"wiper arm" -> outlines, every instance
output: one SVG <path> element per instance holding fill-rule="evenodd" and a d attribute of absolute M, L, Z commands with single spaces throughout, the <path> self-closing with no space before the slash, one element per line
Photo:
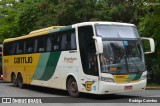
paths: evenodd
<path fill-rule="evenodd" d="M 139 73 L 140 71 L 140 70 L 136 64 L 133 60 L 129 58 L 128 52 L 126 48 L 125 47 L 126 54 L 126 58 L 127 56 L 128 61 L 133 63 L 136 68 Z M 129 68 L 128 71 L 129 73 Z M 128 66 L 128 62 L 127 65 Z M 132 61 L 130 61 L 130 60 L 131 60 Z M 128 68 L 129 67 L 127 67 L 127 68 Z"/>
<path fill-rule="evenodd" d="M 136 68 L 139 73 L 140 71 L 140 70 L 136 64 L 133 60 L 129 58 L 127 49 L 126 51 L 126 56 L 128 60 L 128 61 L 133 63 Z M 130 61 L 130 60 L 131 60 L 132 61 Z"/>
<path fill-rule="evenodd" d="M 132 59 L 128 58 L 128 60 L 132 60 L 131 61 L 135 66 L 138 72 L 140 72 L 140 70 L 136 64 Z"/>

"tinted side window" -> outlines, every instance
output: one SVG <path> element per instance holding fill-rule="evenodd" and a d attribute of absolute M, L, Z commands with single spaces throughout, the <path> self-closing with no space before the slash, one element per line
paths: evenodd
<path fill-rule="evenodd" d="M 72 34 L 71 32 L 71 49 L 77 49 L 76 44 L 76 36 L 74 31 Z"/>
<path fill-rule="evenodd" d="M 4 56 L 10 55 L 14 55 L 15 53 L 15 47 L 16 47 L 14 42 L 9 42 L 11 43 L 5 43 L 4 46 Z"/>
<path fill-rule="evenodd" d="M 47 51 L 53 51 L 51 52 L 56 51 L 63 50 L 61 51 L 70 50 L 75 50 L 77 48 L 76 45 L 76 40 L 75 29 L 73 30 L 71 30 L 60 32 L 50 34 L 50 35 L 47 39 Z"/>
<path fill-rule="evenodd" d="M 66 50 L 67 42 L 67 34 L 65 33 L 63 33 L 61 37 L 61 50 Z M 68 43 L 69 45 L 69 42 Z"/>
<path fill-rule="evenodd" d="M 9 53 L 9 48 L 7 43 L 4 43 L 4 47 L 3 50 L 4 56 L 8 55 Z"/>
<path fill-rule="evenodd" d="M 76 48 L 76 41 L 75 30 L 67 30 L 69 31 L 65 31 L 61 33 L 61 48 L 62 52 L 64 50 L 75 50 Z"/>
<path fill-rule="evenodd" d="M 23 54 L 24 52 L 24 42 L 22 41 L 18 41 L 16 49 L 16 54 Z"/>
<path fill-rule="evenodd" d="M 45 37 L 39 37 L 37 41 L 37 48 L 38 52 L 45 52 L 46 44 L 45 43 L 45 39 L 46 41 Z"/>
<path fill-rule="evenodd" d="M 59 51 L 60 49 L 60 42 L 59 37 L 57 33 L 52 34 L 54 33 L 52 33 L 47 39 L 47 51 L 51 51 L 51 52 L 55 51 Z"/>
<path fill-rule="evenodd" d="M 34 51 L 35 44 L 35 40 L 33 39 L 27 39 L 26 43 L 25 44 L 25 53 L 33 53 Z"/>

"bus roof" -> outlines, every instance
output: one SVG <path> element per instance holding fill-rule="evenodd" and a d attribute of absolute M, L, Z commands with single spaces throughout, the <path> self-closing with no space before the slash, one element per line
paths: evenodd
<path fill-rule="evenodd" d="M 41 29 L 30 32 L 29 34 L 33 34 L 42 32 L 54 29 L 63 27 L 65 26 L 52 26 L 50 27 Z"/>
<path fill-rule="evenodd" d="M 84 22 L 75 24 L 73 25 L 82 26 L 91 25 L 100 24 L 111 25 L 115 25 L 128 26 L 134 26 L 135 28 L 135 25 L 134 24 L 126 23 L 116 22 L 112 22 L 100 21 L 97 21 L 93 22 Z"/>
<path fill-rule="evenodd" d="M 41 35 L 46 34 L 48 34 L 49 31 L 54 29 L 58 29 L 66 26 L 52 26 L 50 27 L 41 29 L 30 32 L 28 35 L 26 35 L 18 37 L 5 39 L 4 42 L 9 42 L 23 39 L 28 38 L 29 38 Z"/>
<path fill-rule="evenodd" d="M 136 27 L 134 26 L 136 25 L 127 23 L 113 22 L 109 22 L 103 21 L 105 22 L 101 21 L 96 21 L 94 22 L 84 22 L 75 24 L 68 26 L 52 26 L 50 27 L 37 30 L 31 32 L 27 35 L 22 36 L 14 38 L 5 39 L 4 42 L 9 42 L 23 39 L 28 38 L 29 38 L 42 35 L 54 32 L 61 31 L 68 29 L 70 29 L 76 26 L 79 26 L 77 27 L 82 26 L 93 25 L 98 24 L 113 25 L 117 25 L 128 26 L 132 26 Z"/>

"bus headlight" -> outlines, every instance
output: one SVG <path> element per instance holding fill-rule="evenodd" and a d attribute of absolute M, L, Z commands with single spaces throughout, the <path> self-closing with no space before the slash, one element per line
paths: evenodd
<path fill-rule="evenodd" d="M 147 79 L 147 75 L 143 75 L 141 78 L 141 80 L 143 80 Z"/>
<path fill-rule="evenodd" d="M 103 77 L 101 75 L 100 79 L 101 81 L 110 82 L 115 82 L 113 78 Z"/>

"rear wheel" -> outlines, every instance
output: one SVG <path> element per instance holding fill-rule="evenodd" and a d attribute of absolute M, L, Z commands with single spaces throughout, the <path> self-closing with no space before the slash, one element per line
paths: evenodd
<path fill-rule="evenodd" d="M 16 87 L 17 85 L 17 79 L 15 74 L 13 73 L 11 76 L 11 82 L 14 84 L 12 85 Z"/>
<path fill-rule="evenodd" d="M 76 80 L 72 77 L 70 78 L 69 79 L 67 83 L 67 89 L 70 96 L 74 97 L 78 97 L 80 93 L 78 92 L 78 88 Z"/>
<path fill-rule="evenodd" d="M 18 87 L 23 88 L 24 86 L 23 82 L 23 78 L 21 74 L 18 74 L 17 83 L 18 83 Z"/>

